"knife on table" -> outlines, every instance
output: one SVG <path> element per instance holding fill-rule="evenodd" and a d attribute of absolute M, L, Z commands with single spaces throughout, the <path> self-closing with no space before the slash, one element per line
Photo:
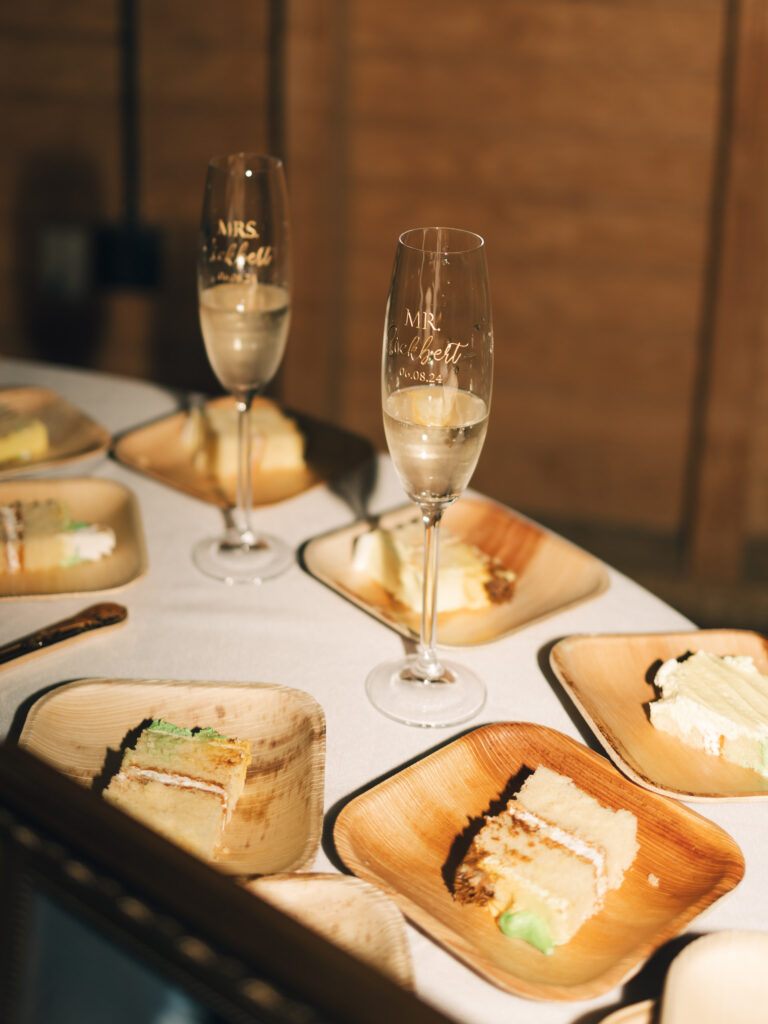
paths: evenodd
<path fill-rule="evenodd" d="M 75 614 L 10 642 L 0 646 L 0 666 L 12 661 L 41 652 L 52 646 L 76 639 L 92 631 L 120 625 L 127 619 L 127 609 L 118 603 L 102 602 L 90 606 Z"/>

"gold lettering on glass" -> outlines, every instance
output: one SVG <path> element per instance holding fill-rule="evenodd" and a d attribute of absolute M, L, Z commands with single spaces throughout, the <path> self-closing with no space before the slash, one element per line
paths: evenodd
<path fill-rule="evenodd" d="M 439 333 L 440 328 L 435 325 L 434 318 L 434 312 L 425 310 L 417 311 L 415 315 L 406 306 L 405 321 L 406 326 L 410 326 L 422 330 L 431 330 Z"/>
<path fill-rule="evenodd" d="M 218 234 L 230 238 L 255 239 L 260 237 L 255 220 L 244 221 L 240 220 L 226 221 L 219 218 L 217 222 Z"/>

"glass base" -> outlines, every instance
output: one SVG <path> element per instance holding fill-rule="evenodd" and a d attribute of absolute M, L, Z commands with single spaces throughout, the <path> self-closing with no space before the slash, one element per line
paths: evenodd
<path fill-rule="evenodd" d="M 198 542 L 193 549 L 192 556 L 194 564 L 206 575 L 229 584 L 246 583 L 257 584 L 281 574 L 295 562 L 294 550 L 278 538 L 266 535 L 258 535 L 254 545 L 231 545 L 223 537 L 207 538 Z"/>
<path fill-rule="evenodd" d="M 401 723 L 423 727 L 439 727 L 455 725 L 470 719 L 480 711 L 486 700 L 486 686 L 471 670 L 451 662 L 440 661 L 446 673 L 439 681 L 428 681 L 415 678 L 413 671 L 419 655 L 412 655 L 403 660 L 385 663 L 373 669 L 366 681 L 366 690 L 373 705 L 385 715 Z"/>

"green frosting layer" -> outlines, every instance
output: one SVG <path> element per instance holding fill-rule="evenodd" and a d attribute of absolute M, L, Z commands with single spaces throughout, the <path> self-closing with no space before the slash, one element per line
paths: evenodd
<path fill-rule="evenodd" d="M 150 731 L 188 738 L 199 739 L 203 741 L 210 740 L 226 740 L 228 738 L 211 727 L 192 729 L 175 725 L 163 719 L 153 719 L 149 728 Z"/>
<path fill-rule="evenodd" d="M 506 911 L 499 916 L 498 925 L 501 931 L 507 936 L 519 938 L 527 942 L 545 954 L 551 954 L 554 948 L 554 944 L 549 931 L 545 922 L 540 916 L 530 911 Z"/>
<path fill-rule="evenodd" d="M 150 731 L 161 732 L 179 736 L 192 737 L 192 730 L 184 727 L 180 727 L 162 719 L 153 719 L 149 728 Z"/>

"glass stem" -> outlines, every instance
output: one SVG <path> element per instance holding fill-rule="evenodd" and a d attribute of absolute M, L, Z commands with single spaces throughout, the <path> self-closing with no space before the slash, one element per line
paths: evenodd
<path fill-rule="evenodd" d="M 238 543 L 244 547 L 252 547 L 256 545 L 256 539 L 251 527 L 252 493 L 251 461 L 252 441 L 249 419 L 253 395 L 249 392 L 245 398 L 237 398 L 238 422 L 238 464 L 237 487 L 237 507 L 239 512 L 238 533 Z"/>
<path fill-rule="evenodd" d="M 437 656 L 436 647 L 437 617 L 437 587 L 439 556 L 439 528 L 443 509 L 422 508 L 422 518 L 424 525 L 424 543 L 422 609 L 418 658 L 415 667 L 417 674 L 426 681 L 435 681 L 444 677 L 445 671 Z"/>

